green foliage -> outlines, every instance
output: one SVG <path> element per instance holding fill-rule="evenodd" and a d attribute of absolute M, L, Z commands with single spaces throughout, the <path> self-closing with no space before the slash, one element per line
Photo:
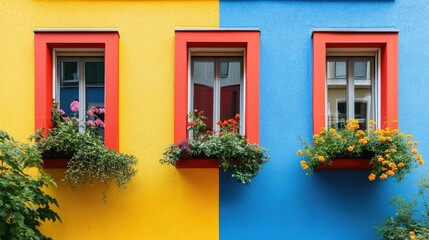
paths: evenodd
<path fill-rule="evenodd" d="M 40 153 L 37 149 L 26 144 L 22 144 L 16 141 L 12 138 L 4 131 L 0 131 L 0 214 L 0 239 L 21 240 L 29 240 L 50 239 L 42 234 L 37 228 L 46 220 L 50 220 L 54 222 L 57 220 L 61 221 L 57 213 L 50 208 L 51 203 L 58 206 L 57 200 L 49 195 L 42 191 L 42 188 L 51 185 L 55 186 L 55 182 L 41 170 Z M 33 177 L 27 174 L 28 168 L 38 168 L 39 172 L 37 176 Z"/>
<path fill-rule="evenodd" d="M 105 147 L 103 143 L 98 140 L 94 140 L 90 141 L 87 141 L 80 145 L 78 149 L 69 163 L 67 171 L 66 170 L 65 180 L 73 186 L 83 185 L 87 182 L 92 183 L 94 179 L 103 183 L 115 182 L 119 188 L 124 188 L 131 178 L 135 175 L 136 171 L 133 166 L 137 165 L 137 161 L 134 156 L 118 153 Z"/>
<path fill-rule="evenodd" d="M 83 125 L 75 118 L 63 117 L 62 110 L 58 109 L 58 105 L 55 101 L 52 113 L 52 119 L 54 127 L 50 129 L 47 135 L 43 135 L 43 130 L 39 131 L 33 137 L 36 141 L 36 146 L 46 157 L 59 156 L 67 156 L 71 157 L 66 171 L 65 180 L 71 185 L 74 190 L 77 186 L 96 181 L 104 183 L 115 182 L 119 188 L 125 188 L 127 184 L 136 173 L 137 160 L 134 156 L 120 153 L 106 148 L 99 133 L 99 126 L 93 126 L 86 124 L 84 133 L 79 132 L 79 125 Z"/>
<path fill-rule="evenodd" d="M 315 168 L 321 164 L 332 164 L 332 158 L 338 157 L 355 158 L 370 158 L 373 168 L 368 178 L 371 182 L 378 176 L 383 180 L 389 177 L 394 177 L 399 182 L 403 180 L 406 174 L 410 173 L 412 169 L 416 167 L 418 162 L 422 166 L 424 163 L 422 157 L 414 147 L 418 145 L 418 141 L 412 141 L 412 136 L 399 131 L 398 129 L 391 129 L 387 128 L 381 129 L 374 129 L 375 122 L 370 121 L 371 126 L 367 131 L 360 130 L 357 120 L 349 120 L 344 129 L 337 130 L 332 128 L 328 130 L 322 128 L 319 134 L 313 135 L 313 144 L 310 144 L 305 141 L 301 140 L 304 150 L 298 150 L 298 155 L 303 155 L 306 159 L 301 161 L 301 167 L 311 173 L 313 172 Z"/>
<path fill-rule="evenodd" d="M 387 218 L 382 225 L 376 227 L 376 232 L 381 235 L 380 239 L 387 240 L 401 240 L 406 239 L 425 240 L 429 239 L 429 209 L 427 203 L 427 195 L 429 188 L 429 178 L 425 178 L 420 181 L 419 186 L 419 191 L 412 201 L 406 201 L 401 197 L 392 197 L 392 204 L 397 208 L 394 216 Z M 424 210 L 421 215 L 421 217 L 414 217 L 418 212 L 416 208 L 419 202 L 421 199 Z"/>
<path fill-rule="evenodd" d="M 239 114 L 235 119 L 231 119 L 217 123 L 222 127 L 219 133 L 209 131 L 203 121 L 205 118 L 201 112 L 196 117 L 193 112 L 189 114 L 189 118 L 193 119 L 193 122 L 188 123 L 188 134 L 193 136 L 189 141 L 184 141 L 177 145 L 171 145 L 164 150 L 163 157 L 160 161 L 161 163 L 175 165 L 179 159 L 188 158 L 198 158 L 205 157 L 218 159 L 220 167 L 225 171 L 230 171 L 236 180 L 245 184 L 250 183 L 253 178 L 257 175 L 262 165 L 268 161 L 269 157 L 265 155 L 266 149 L 260 147 L 256 144 L 251 144 L 247 142 L 246 138 L 238 133 L 238 124 Z"/>

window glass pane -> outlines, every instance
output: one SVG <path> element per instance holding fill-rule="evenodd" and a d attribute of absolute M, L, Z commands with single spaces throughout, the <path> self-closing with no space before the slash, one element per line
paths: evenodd
<path fill-rule="evenodd" d="M 213 129 L 213 101 L 215 74 L 215 64 L 214 60 L 196 60 L 192 62 L 191 80 L 193 87 L 193 102 L 192 109 L 196 109 L 204 112 L 204 114 L 207 118 L 205 122 L 207 126 L 211 129 Z"/>
<path fill-rule="evenodd" d="M 354 76 L 355 80 L 362 79 L 367 79 L 368 74 L 369 75 L 367 71 L 369 69 L 367 65 L 367 62 L 363 61 L 357 61 L 355 62 L 354 63 Z"/>
<path fill-rule="evenodd" d="M 365 84 L 363 85 L 367 85 L 370 84 L 372 79 L 373 79 L 373 73 L 372 75 L 373 69 L 373 61 L 369 60 L 365 61 L 358 60 L 360 61 L 354 61 L 354 76 L 355 84 L 360 85 Z"/>
<path fill-rule="evenodd" d="M 372 72 L 374 72 L 373 59 L 363 60 L 354 60 L 354 82 L 355 90 L 354 88 L 355 96 L 355 105 L 354 118 L 359 120 L 360 128 L 363 129 L 367 129 L 369 120 L 374 119 L 373 112 L 373 103 L 372 98 L 373 86 L 372 88 L 373 78 L 374 78 Z"/>
<path fill-rule="evenodd" d="M 85 62 L 85 83 L 86 97 L 85 102 L 86 110 L 93 106 L 97 108 L 104 108 L 105 104 L 104 71 L 104 61 L 98 62 Z M 93 116 L 89 116 L 89 120 L 95 120 L 99 117 L 104 123 L 104 113 L 96 112 L 94 113 L 97 117 Z M 100 129 L 100 135 L 104 137 L 104 129 Z"/>
<path fill-rule="evenodd" d="M 345 78 L 346 76 L 346 62 L 338 61 L 336 62 L 335 63 L 335 78 L 339 79 L 341 78 Z"/>
<path fill-rule="evenodd" d="M 73 62 L 60 62 L 60 100 L 59 98 L 60 104 L 60 108 L 63 109 L 68 116 L 74 116 L 72 110 L 71 112 L 70 106 L 71 102 L 79 100 L 79 73 L 78 62 Z"/>
<path fill-rule="evenodd" d="M 79 77 L 79 73 L 78 62 L 61 62 L 60 65 L 60 72 L 61 86 L 74 86 L 77 81 L 78 83 Z"/>
<path fill-rule="evenodd" d="M 346 62 L 342 61 L 328 60 L 327 63 L 327 78 L 328 84 L 339 85 L 344 85 L 346 84 L 347 66 Z"/>
<path fill-rule="evenodd" d="M 230 118 L 234 118 L 236 114 L 240 114 L 241 85 L 243 80 L 242 75 L 242 67 L 241 61 L 232 60 L 228 62 L 224 60 L 220 62 L 221 80 L 220 84 L 221 84 L 220 109 L 220 120 L 225 120 Z"/>
<path fill-rule="evenodd" d="M 347 116 L 347 110 L 346 89 L 345 85 L 328 85 L 328 128 L 340 128 L 344 126 Z"/>
<path fill-rule="evenodd" d="M 85 77 L 87 86 L 93 86 L 91 85 L 98 86 L 104 86 L 104 62 L 85 62 Z"/>
<path fill-rule="evenodd" d="M 372 90 L 371 81 L 370 84 L 365 86 L 361 85 L 355 85 L 355 110 L 354 119 L 359 120 L 360 128 L 365 130 L 368 126 L 369 120 L 370 120 L 374 119 L 372 106 L 373 108 L 372 97 Z"/>

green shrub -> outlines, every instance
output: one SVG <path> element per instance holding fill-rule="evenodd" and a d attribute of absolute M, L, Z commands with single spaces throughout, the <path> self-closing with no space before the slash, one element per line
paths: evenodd
<path fill-rule="evenodd" d="M 419 190 L 412 201 L 405 201 L 403 197 L 392 197 L 392 203 L 396 208 L 395 215 L 385 219 L 382 225 L 376 227 L 376 232 L 381 235 L 380 239 L 387 240 L 402 240 L 406 239 L 417 240 L 425 240 L 429 239 L 429 210 L 428 205 L 429 178 L 425 178 L 419 181 Z M 416 217 L 418 213 L 417 207 L 420 201 L 424 209 L 420 217 Z"/>
<path fill-rule="evenodd" d="M 37 228 L 46 220 L 61 221 L 57 213 L 50 208 L 51 203 L 58 206 L 57 200 L 41 190 L 42 188 L 51 185 L 55 186 L 55 182 L 41 170 L 40 153 L 37 149 L 26 144 L 22 144 L 16 141 L 5 132 L 0 130 L 0 231 L 0 239 L 21 240 L 27 240 L 50 239 L 42 234 Z M 29 168 L 34 168 L 39 169 L 39 174 L 33 177 L 26 173 Z"/>

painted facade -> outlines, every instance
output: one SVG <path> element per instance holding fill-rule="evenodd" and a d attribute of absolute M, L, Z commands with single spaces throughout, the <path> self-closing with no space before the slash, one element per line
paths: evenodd
<path fill-rule="evenodd" d="M 400 128 L 413 134 L 420 143 L 419 150 L 425 158 L 429 153 L 425 147 L 429 142 L 425 125 L 429 116 L 429 72 L 425 70 L 429 64 L 429 5 L 426 0 L 286 1 L 55 1 L 34 0 L 30 1 L 0 1 L 1 48 L 0 71 L 0 111 L 5 117 L 0 118 L 0 128 L 23 142 L 35 129 L 38 93 L 35 81 L 37 72 L 35 30 L 43 32 L 70 29 L 75 32 L 99 29 L 114 29 L 119 35 L 118 45 L 117 134 L 111 145 L 123 152 L 135 155 L 139 161 L 137 174 L 125 191 L 116 191 L 112 185 L 105 205 L 101 198 L 103 186 L 96 185 L 78 189 L 74 194 L 63 181 L 64 169 L 48 169 L 58 184 L 57 189 L 49 189 L 60 203 L 59 213 L 64 223 L 45 223 L 41 230 L 54 239 L 325 239 L 377 239 L 373 228 L 394 212 L 389 200 L 392 195 L 411 196 L 416 190 L 415 181 L 426 171 L 422 167 L 407 176 L 404 182 L 398 184 L 392 180 L 369 182 L 365 171 L 333 171 L 317 172 L 310 178 L 301 170 L 296 152 L 300 147 L 299 136 L 309 140 L 319 122 L 314 119 L 313 97 L 314 91 L 314 33 L 352 31 L 363 34 L 394 32 L 397 38 L 397 69 L 390 70 L 397 75 L 397 94 L 390 91 L 385 103 L 397 102 L 388 108 L 399 121 Z M 249 76 L 257 76 L 255 94 L 260 96 L 249 111 L 249 126 L 255 126 L 251 133 L 262 146 L 269 149 L 270 160 L 249 186 L 238 183 L 227 174 L 214 168 L 198 169 L 177 169 L 158 164 L 164 147 L 177 140 L 177 114 L 184 114 L 185 108 L 178 110 L 177 78 L 178 60 L 177 30 L 191 28 L 228 29 L 229 34 L 238 29 L 238 38 L 247 31 L 258 32 L 259 40 L 258 51 L 259 59 Z M 226 47 L 221 45 L 201 44 L 205 47 Z M 385 81 L 395 77 L 389 74 Z M 255 101 L 248 93 L 249 101 Z M 238 45 L 249 49 L 249 45 Z"/>

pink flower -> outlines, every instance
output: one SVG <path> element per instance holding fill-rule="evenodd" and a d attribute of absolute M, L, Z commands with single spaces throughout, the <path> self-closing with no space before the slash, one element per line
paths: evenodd
<path fill-rule="evenodd" d="M 94 106 L 91 106 L 88 110 L 87 112 L 88 116 L 94 116 L 94 112 L 98 111 L 96 110 L 98 109 Z"/>
<path fill-rule="evenodd" d="M 86 125 L 91 126 L 96 126 L 95 122 L 92 120 L 88 120 L 87 122 L 86 120 Z"/>
<path fill-rule="evenodd" d="M 65 115 L 65 114 L 64 110 L 60 109 L 58 109 L 58 113 L 61 115 Z"/>
<path fill-rule="evenodd" d="M 66 121 L 69 121 L 71 119 L 68 117 L 64 117 L 62 118 Z"/>
<path fill-rule="evenodd" d="M 105 113 L 105 109 L 103 108 L 98 108 L 97 110 L 96 108 L 96 113 L 99 114 L 104 114 Z"/>
<path fill-rule="evenodd" d="M 79 102 L 77 101 L 73 101 L 70 105 L 70 109 L 74 112 L 78 112 L 79 110 Z"/>
<path fill-rule="evenodd" d="M 95 125 L 102 127 L 103 128 L 104 128 L 104 124 L 105 125 L 103 121 L 101 119 L 97 119 L 94 121 Z"/>

